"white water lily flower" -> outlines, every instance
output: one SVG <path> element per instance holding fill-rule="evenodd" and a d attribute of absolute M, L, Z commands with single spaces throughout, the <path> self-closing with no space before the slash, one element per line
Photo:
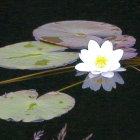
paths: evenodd
<path fill-rule="evenodd" d="M 125 69 L 121 67 L 119 62 L 121 59 L 123 55 L 123 50 L 121 49 L 113 50 L 113 46 L 111 42 L 107 40 L 100 47 L 96 41 L 92 40 L 90 40 L 88 46 L 88 50 L 84 49 L 82 49 L 80 54 L 79 55 L 80 58 L 83 62 L 84 63 L 80 63 L 75 66 L 75 69 L 79 71 L 91 72 L 95 77 L 100 74 L 105 77 L 106 77 L 110 78 L 114 76 L 114 71 L 125 71 Z"/>

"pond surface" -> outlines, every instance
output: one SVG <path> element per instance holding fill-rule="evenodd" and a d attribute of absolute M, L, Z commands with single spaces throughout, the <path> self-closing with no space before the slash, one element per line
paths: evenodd
<path fill-rule="evenodd" d="M 62 92 L 69 94 L 76 99 L 76 105 L 72 110 L 66 114 L 48 121 L 37 123 L 9 122 L 4 120 L 0 120 L 0 140 L 29 140 L 33 139 L 33 133 L 43 129 L 45 133 L 41 140 L 50 140 L 56 137 L 61 128 L 62 128 L 66 122 L 68 125 L 68 132 L 66 140 L 80 140 L 88 135 L 88 134 L 93 133 L 93 140 L 136 140 L 140 139 L 139 130 L 139 116 L 140 112 L 139 107 L 139 100 L 138 98 L 140 94 L 139 90 L 140 84 L 140 76 L 139 72 L 131 68 L 124 72 L 120 73 L 124 80 L 124 85 L 117 84 L 117 87 L 110 92 L 108 92 L 102 89 L 96 92 L 88 88 L 82 90 L 82 84 L 76 86 Z M 131 4 L 124 2 L 126 1 L 114 2 L 111 1 L 103 2 L 101 7 L 101 1 L 93 3 L 90 0 L 86 2 L 83 0 L 83 4 L 81 1 L 77 7 L 74 1 L 69 2 L 64 0 L 60 1 L 53 1 L 46 2 L 45 0 L 41 2 L 38 0 L 36 2 L 27 0 L 23 2 L 19 1 L 14 3 L 10 1 L 6 1 L 2 6 L 2 15 L 3 20 L 1 33 L 2 37 L 1 42 L 1 47 L 6 45 L 28 40 L 35 40 L 32 36 L 32 30 L 41 25 L 50 22 L 62 20 L 77 19 L 96 20 L 115 24 L 122 28 L 126 33 L 134 36 L 138 39 L 139 36 L 138 23 L 137 19 L 139 10 L 136 1 L 131 2 Z M 40 96 L 49 91 L 55 91 L 72 84 L 85 79 L 86 75 L 75 77 L 76 71 L 67 73 L 58 75 L 23 81 L 15 83 L 0 85 L 0 95 L 2 95 L 9 92 L 21 90 L 36 89 Z M 1 73 L 0 77 L 0 81 L 24 75 L 36 72 L 37 71 L 21 70 L 11 70 L 0 68 Z M 106 7 L 107 5 L 108 9 L 102 11 L 102 7 Z M 139 47 L 139 40 L 136 45 L 137 50 Z M 71 64 L 76 66 L 77 63 Z"/>

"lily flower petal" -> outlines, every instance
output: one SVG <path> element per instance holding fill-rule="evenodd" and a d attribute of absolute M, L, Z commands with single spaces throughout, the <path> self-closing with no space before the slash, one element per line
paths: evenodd
<path fill-rule="evenodd" d="M 106 41 L 102 44 L 101 49 L 99 46 L 97 42 L 93 40 L 90 40 L 88 46 L 88 50 L 84 49 L 80 51 L 82 52 L 79 54 L 80 59 L 84 62 L 83 63 L 77 64 L 74 68 L 80 71 L 85 71 L 89 72 L 94 75 L 98 75 L 101 74 L 102 76 L 110 78 L 114 76 L 114 71 L 124 71 L 124 69 L 118 69 L 120 68 L 120 64 L 119 62 L 123 55 L 123 50 L 119 49 L 117 50 L 113 50 L 113 46 L 111 42 L 110 41 Z"/>
<path fill-rule="evenodd" d="M 101 75 L 108 78 L 112 78 L 114 76 L 114 72 L 104 72 L 102 73 L 101 74 Z"/>
<path fill-rule="evenodd" d="M 90 82 L 90 88 L 95 91 L 97 91 L 101 88 L 101 84 L 97 82 L 94 82 L 92 85 Z"/>
<path fill-rule="evenodd" d="M 92 71 L 90 72 L 94 75 L 95 74 L 96 75 L 102 73 L 98 71 Z"/>
<path fill-rule="evenodd" d="M 126 71 L 126 69 L 121 67 L 115 70 L 116 71 Z"/>
<path fill-rule="evenodd" d="M 124 84 L 124 81 L 120 74 L 116 72 L 115 74 L 114 81 L 116 81 L 116 83 L 118 83 L 122 85 Z"/>
<path fill-rule="evenodd" d="M 101 49 L 105 52 L 108 52 L 113 51 L 113 44 L 109 41 L 108 40 L 106 41 L 101 45 Z"/>
<path fill-rule="evenodd" d="M 105 91 L 111 91 L 112 89 L 112 87 L 116 87 L 116 83 L 114 82 L 111 83 L 110 81 L 112 80 L 107 79 L 109 80 L 104 80 L 104 82 L 102 82 L 102 86 Z M 110 77 L 110 79 L 111 79 L 111 78 Z M 108 84 L 109 83 L 111 84 Z"/>
<path fill-rule="evenodd" d="M 110 69 L 110 71 L 116 71 L 114 70 L 119 69 L 120 65 L 120 63 L 118 62 L 113 65 L 112 66 Z"/>
<path fill-rule="evenodd" d="M 90 52 L 88 50 L 84 49 L 81 50 L 81 55 L 86 55 Z"/>
<path fill-rule="evenodd" d="M 84 49 L 80 51 L 82 52 L 79 54 L 80 59 L 85 63 L 90 63 L 92 60 L 93 55 L 92 57 L 91 53 L 89 53 L 89 51 Z"/>
<path fill-rule="evenodd" d="M 94 52 L 99 50 L 100 48 L 99 44 L 95 41 L 94 40 L 90 40 L 88 44 L 88 50 Z"/>
<path fill-rule="evenodd" d="M 90 73 L 88 75 L 89 78 L 94 78 L 98 76 L 98 74 L 94 74 Z"/>
<path fill-rule="evenodd" d="M 123 55 L 123 50 L 119 49 L 118 50 L 114 50 L 113 53 L 113 57 L 117 60 L 119 61 L 122 57 Z"/>
<path fill-rule="evenodd" d="M 76 65 L 75 68 L 76 70 L 83 71 L 91 71 L 91 67 L 88 65 L 84 63 L 80 63 Z"/>

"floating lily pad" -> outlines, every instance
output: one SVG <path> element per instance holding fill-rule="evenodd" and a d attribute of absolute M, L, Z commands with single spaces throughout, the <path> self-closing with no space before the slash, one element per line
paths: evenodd
<path fill-rule="evenodd" d="M 50 44 L 45 43 L 38 41 L 27 41 L 29 42 L 24 42 L 18 43 L 11 45 L 6 46 L 2 48 L 0 48 L 0 67 L 12 68 L 17 69 L 29 69 L 33 70 L 44 69 L 62 66 L 73 62 L 77 59 L 79 58 L 78 53 L 74 52 L 62 52 L 67 48 Z"/>
<path fill-rule="evenodd" d="M 139 54 L 135 52 L 125 52 L 124 50 L 124 53 L 121 59 L 121 60 L 125 60 L 133 58 L 137 56 Z"/>
<path fill-rule="evenodd" d="M 0 118 L 3 119 L 7 120 L 11 119 L 15 121 L 19 121 L 28 122 L 40 120 L 49 120 L 55 117 L 60 116 L 73 108 L 75 104 L 75 99 L 70 96 L 66 94 L 58 92 L 50 92 L 38 97 L 38 93 L 36 91 L 28 90 L 20 90 L 22 91 L 12 92 L 2 96 L 0 96 Z"/>
<path fill-rule="evenodd" d="M 105 40 L 109 40 L 114 44 L 116 48 L 124 48 L 128 49 L 133 46 L 134 46 L 134 45 L 136 41 L 136 40 L 133 36 L 125 35 L 115 35 L 117 36 L 113 36 L 111 37 L 105 38 Z"/>
<path fill-rule="evenodd" d="M 108 37 L 104 39 L 104 41 L 109 40 L 113 43 L 114 47 L 114 49 L 120 49 L 124 50 L 124 54 L 122 58 L 122 60 L 129 59 L 134 57 L 137 55 L 136 51 L 135 53 L 136 49 L 131 47 L 134 46 L 134 45 L 136 41 L 136 40 L 133 36 L 123 35 L 118 35 L 116 36 Z"/>
<path fill-rule="evenodd" d="M 89 40 L 94 40 L 98 42 L 100 44 L 102 43 L 102 39 L 101 38 L 109 37 L 115 35 L 121 35 L 122 33 L 121 29 L 118 27 L 117 26 L 102 22 L 89 21 L 79 20 L 76 20 L 72 21 L 67 21 L 55 22 L 46 24 L 39 27 L 33 31 L 33 35 L 36 39 L 37 40 L 41 40 L 47 42 L 64 46 L 77 49 L 82 48 L 87 48 L 87 43 L 88 45 Z"/>

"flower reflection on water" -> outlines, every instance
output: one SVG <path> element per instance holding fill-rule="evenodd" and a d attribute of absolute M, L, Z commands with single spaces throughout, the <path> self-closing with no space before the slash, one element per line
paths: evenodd
<path fill-rule="evenodd" d="M 91 73 L 87 75 L 87 76 L 84 81 L 82 87 L 83 89 L 87 88 L 91 88 L 89 89 L 96 91 L 100 90 L 101 86 L 105 91 L 111 91 L 113 88 L 116 89 L 116 83 L 123 85 L 124 83 L 124 81 L 121 75 L 117 72 L 115 72 L 113 77 L 111 78 L 104 77 L 101 75 L 96 76 L 98 77 L 92 77 L 91 79 Z M 76 76 L 79 76 L 85 74 L 87 73 L 82 72 L 78 72 Z"/>

